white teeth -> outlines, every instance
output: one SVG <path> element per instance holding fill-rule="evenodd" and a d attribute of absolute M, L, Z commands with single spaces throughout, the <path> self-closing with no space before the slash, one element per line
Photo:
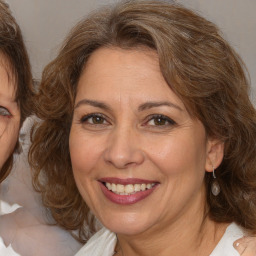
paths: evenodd
<path fill-rule="evenodd" d="M 141 190 L 144 191 L 146 190 L 146 184 L 141 184 Z"/>
<path fill-rule="evenodd" d="M 110 190 L 112 187 L 110 183 L 106 183 L 107 188 Z"/>
<path fill-rule="evenodd" d="M 117 191 L 116 184 L 112 184 L 112 185 L 109 189 L 113 191 L 114 192 L 116 192 Z"/>
<path fill-rule="evenodd" d="M 146 187 L 147 189 L 151 189 L 152 188 L 152 184 L 147 184 Z"/>
<path fill-rule="evenodd" d="M 139 184 L 134 184 L 134 191 L 136 192 L 140 191 L 141 187 L 141 185 Z"/>
<path fill-rule="evenodd" d="M 131 184 L 127 185 L 125 185 L 125 193 L 129 193 L 127 194 L 134 192 L 134 186 Z"/>
<path fill-rule="evenodd" d="M 116 192 L 120 193 L 124 193 L 124 185 L 121 184 L 117 184 L 116 187 Z M 107 189 L 112 190 L 112 184 L 110 184 L 111 187 Z"/>
<path fill-rule="evenodd" d="M 152 189 L 152 187 L 156 184 L 154 183 L 148 184 L 142 183 L 144 184 L 131 184 L 125 185 L 121 184 L 107 183 L 109 182 L 105 183 L 105 184 L 108 189 L 109 190 L 117 194 L 122 195 L 128 195 L 133 194 L 137 192 L 144 191 L 147 189 Z"/>

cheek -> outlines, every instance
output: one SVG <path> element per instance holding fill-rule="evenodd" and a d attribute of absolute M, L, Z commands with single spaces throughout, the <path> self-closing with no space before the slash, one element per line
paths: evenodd
<path fill-rule="evenodd" d="M 97 145 L 101 144 L 95 139 L 90 136 L 86 136 L 82 133 L 76 130 L 76 131 L 71 129 L 69 141 L 70 154 L 74 178 L 78 189 L 83 198 L 92 211 L 95 212 L 94 202 L 95 196 L 95 183 L 96 185 L 95 177 L 95 173 L 94 171 L 99 161 L 99 158 L 101 154 L 99 151 L 103 148 Z"/>
<path fill-rule="evenodd" d="M 171 136 L 171 137 L 163 139 L 165 140 L 154 141 L 153 147 L 151 146 L 146 147 L 148 156 L 150 156 L 152 162 L 154 162 L 161 170 L 167 174 L 178 174 L 183 171 L 190 170 L 196 171 L 200 170 L 204 172 L 205 161 L 206 157 L 206 148 L 204 140 L 196 140 L 191 136 Z"/>
<path fill-rule="evenodd" d="M 74 131 L 71 130 L 69 142 L 70 152 L 71 161 L 73 170 L 74 176 L 83 176 L 86 174 L 90 173 L 91 171 L 97 163 L 100 156 L 100 152 L 101 148 L 98 144 L 97 141 L 78 132 Z"/>
<path fill-rule="evenodd" d="M 1 145 L 0 150 L 0 169 L 1 169 L 5 162 L 12 153 L 18 139 L 19 127 L 19 123 L 16 124 L 8 125 L 3 134 L 1 135 L 0 140 Z"/>

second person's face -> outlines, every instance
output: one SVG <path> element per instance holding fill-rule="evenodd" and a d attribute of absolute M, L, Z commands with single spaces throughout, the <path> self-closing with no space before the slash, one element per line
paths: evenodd
<path fill-rule="evenodd" d="M 14 80 L 8 68 L 7 69 L 8 65 L 4 66 L 5 60 L 0 59 L 0 172 L 2 167 L 10 155 L 12 153 L 18 138 L 19 129 L 20 123 L 20 111 L 17 103 L 15 100 L 15 93 L 16 89 L 15 87 Z M 1 55 L 0 53 L 0 58 L 2 58 Z"/>
<path fill-rule="evenodd" d="M 210 143 L 206 138 L 205 130 L 201 122 L 191 118 L 182 102 L 166 83 L 160 71 L 158 57 L 154 51 L 146 49 L 136 50 L 124 50 L 117 48 L 101 48 L 92 54 L 79 80 L 69 141 L 71 158 L 74 176 L 78 188 L 82 196 L 97 218 L 109 229 L 120 234 L 137 234 L 151 229 L 157 231 L 167 225 L 190 218 L 192 222 L 204 208 L 205 200 L 204 175 L 209 166 Z"/>

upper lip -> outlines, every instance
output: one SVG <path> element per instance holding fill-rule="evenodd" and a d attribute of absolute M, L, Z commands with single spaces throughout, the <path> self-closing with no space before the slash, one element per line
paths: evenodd
<path fill-rule="evenodd" d="M 105 177 L 98 180 L 103 183 L 110 183 L 126 185 L 131 184 L 145 184 L 160 183 L 154 180 L 150 180 L 135 178 L 126 178 L 126 179 L 114 177 Z"/>

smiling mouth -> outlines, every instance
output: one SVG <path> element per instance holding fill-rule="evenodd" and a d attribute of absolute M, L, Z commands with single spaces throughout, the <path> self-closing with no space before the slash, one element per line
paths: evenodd
<path fill-rule="evenodd" d="M 126 185 L 113 183 L 105 182 L 102 184 L 110 191 L 118 195 L 132 195 L 138 192 L 149 190 L 153 188 L 157 183 L 151 183 L 145 184 L 147 183 L 137 184 L 128 184 Z"/>

